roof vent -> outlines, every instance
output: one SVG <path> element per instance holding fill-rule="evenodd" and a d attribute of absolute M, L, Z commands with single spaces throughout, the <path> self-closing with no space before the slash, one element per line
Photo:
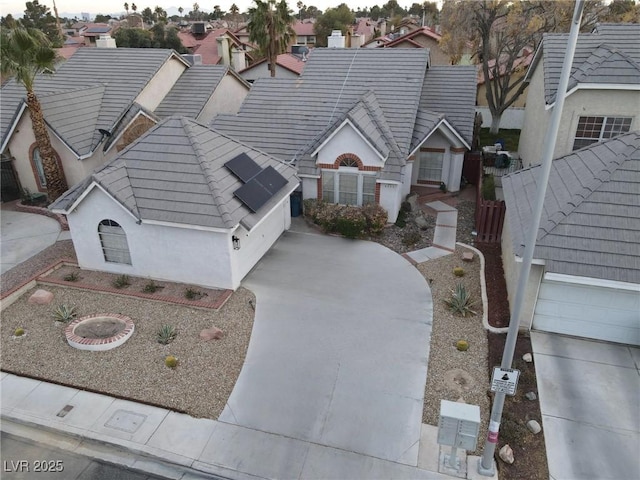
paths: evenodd
<path fill-rule="evenodd" d="M 107 33 L 108 34 L 101 34 L 96 40 L 96 47 L 99 48 L 115 48 L 117 47 L 115 39 L 113 38 Z"/>

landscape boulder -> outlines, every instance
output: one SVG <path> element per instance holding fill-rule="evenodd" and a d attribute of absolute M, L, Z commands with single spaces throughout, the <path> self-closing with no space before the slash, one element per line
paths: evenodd
<path fill-rule="evenodd" d="M 541 431 L 541 427 L 539 423 L 535 420 L 529 420 L 527 423 L 527 427 L 532 433 L 536 434 L 540 432 Z"/>
<path fill-rule="evenodd" d="M 38 289 L 28 298 L 28 303 L 32 304 L 43 305 L 50 304 L 54 297 L 52 293 L 43 289 Z"/>
<path fill-rule="evenodd" d="M 203 329 L 200 333 L 200 338 L 205 341 L 217 340 L 222 338 L 224 334 L 222 330 L 216 327 L 214 327 L 207 329 Z"/>
<path fill-rule="evenodd" d="M 530 353 L 525 353 L 522 358 L 525 362 L 530 363 L 532 362 L 532 354 Z"/>
<path fill-rule="evenodd" d="M 499 451 L 499 455 L 500 457 L 505 463 L 512 464 L 514 463 L 514 454 L 512 448 L 507 444 L 505 444 Z"/>

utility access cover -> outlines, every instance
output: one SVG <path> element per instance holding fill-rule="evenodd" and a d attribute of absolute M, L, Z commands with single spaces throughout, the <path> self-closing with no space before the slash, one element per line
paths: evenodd
<path fill-rule="evenodd" d="M 520 371 L 516 369 L 506 369 L 499 367 L 494 367 L 491 384 L 491 391 L 513 396 L 515 394 Z"/>

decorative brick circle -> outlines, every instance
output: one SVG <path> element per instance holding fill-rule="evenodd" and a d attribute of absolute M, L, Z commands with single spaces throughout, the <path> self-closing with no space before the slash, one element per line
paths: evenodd
<path fill-rule="evenodd" d="M 106 313 L 108 314 L 95 314 L 83 317 L 75 320 L 68 325 L 65 330 L 65 335 L 69 344 L 73 347 L 81 350 L 100 351 L 109 350 L 120 346 L 130 338 L 134 331 L 134 325 L 132 321 L 129 317 L 118 314 Z M 75 334 L 75 330 L 80 324 L 101 318 L 120 321 L 126 326 L 114 336 L 106 338 L 85 338 Z"/>

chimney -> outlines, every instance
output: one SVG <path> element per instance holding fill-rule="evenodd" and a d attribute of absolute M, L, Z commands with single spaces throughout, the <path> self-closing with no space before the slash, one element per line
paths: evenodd
<path fill-rule="evenodd" d="M 222 58 L 222 63 L 227 66 L 231 66 L 229 39 L 227 36 L 223 35 L 215 39 L 217 42 L 218 55 Z"/>
<path fill-rule="evenodd" d="M 345 38 L 342 34 L 340 30 L 333 30 L 331 35 L 328 38 L 328 48 L 345 48 Z"/>
<path fill-rule="evenodd" d="M 117 47 L 115 39 L 113 38 L 108 34 L 101 34 L 96 40 L 96 47 L 99 48 L 115 48 Z"/>
<path fill-rule="evenodd" d="M 232 60 L 232 66 L 236 71 L 240 71 L 246 68 L 246 60 L 245 51 L 237 48 L 233 48 L 231 52 Z"/>
<path fill-rule="evenodd" d="M 351 47 L 354 48 L 361 48 L 364 43 L 364 35 L 356 34 L 355 34 L 351 36 Z"/>

